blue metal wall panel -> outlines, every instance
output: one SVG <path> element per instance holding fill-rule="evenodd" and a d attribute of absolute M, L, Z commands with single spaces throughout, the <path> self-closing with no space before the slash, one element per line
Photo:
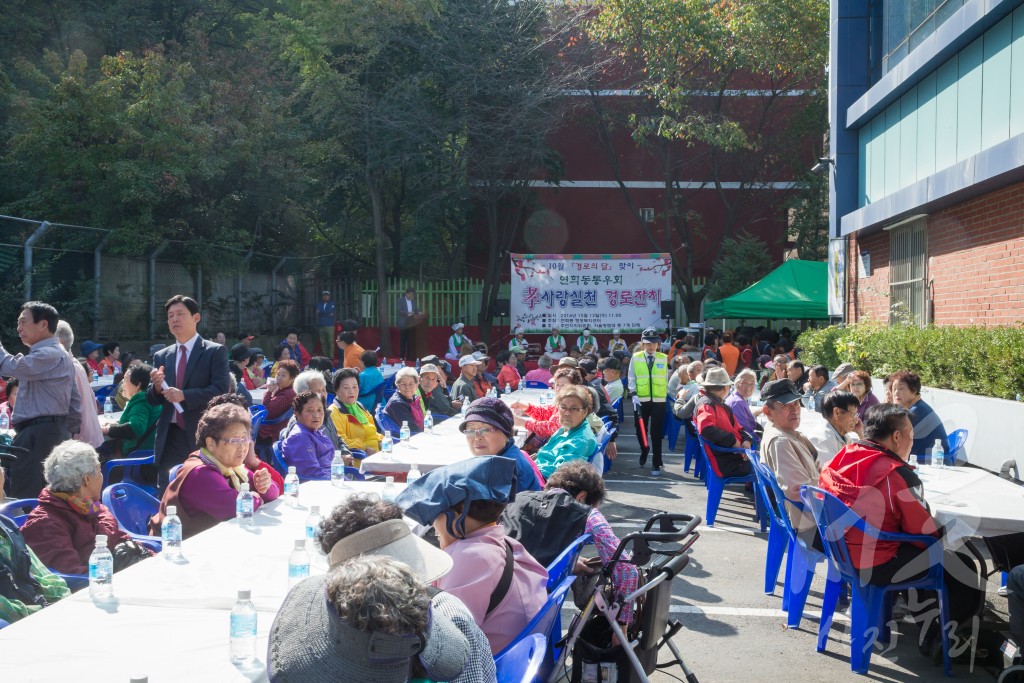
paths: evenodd
<path fill-rule="evenodd" d="M 985 34 L 984 41 L 981 136 L 981 148 L 988 148 L 1009 138 L 1010 96 L 1011 56 L 1012 26 L 1012 16 L 1008 16 Z"/>

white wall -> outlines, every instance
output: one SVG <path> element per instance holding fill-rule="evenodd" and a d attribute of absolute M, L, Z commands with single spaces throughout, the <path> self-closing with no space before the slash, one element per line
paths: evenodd
<path fill-rule="evenodd" d="M 1024 402 L 1013 401 L 980 396 L 948 390 L 922 387 L 921 396 L 942 419 L 948 434 L 960 428 L 969 430 L 965 448 L 969 463 L 997 473 L 1006 460 L 1016 459 L 1018 471 L 1024 472 Z M 879 389 L 880 398 L 884 398 L 884 386 L 881 379 L 872 379 L 873 389 Z"/>

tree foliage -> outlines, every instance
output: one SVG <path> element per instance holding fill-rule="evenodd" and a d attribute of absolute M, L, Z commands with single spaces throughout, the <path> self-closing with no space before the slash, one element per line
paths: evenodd
<path fill-rule="evenodd" d="M 716 260 L 724 241 L 714 241 L 706 251 L 696 249 L 708 221 L 694 200 L 698 192 L 714 191 L 726 216 L 722 231 L 725 237 L 756 229 L 759 211 L 783 212 L 784 206 L 765 206 L 778 195 L 761 191 L 762 184 L 787 177 L 795 179 L 811 163 L 826 128 L 824 75 L 827 56 L 828 3 L 824 0 L 795 0 L 783 3 L 764 0 L 603 0 L 589 28 L 589 36 L 616 54 L 629 68 L 623 82 L 648 96 L 645 110 L 617 115 L 603 106 L 599 97 L 592 98 L 603 140 L 608 141 L 617 126 L 626 126 L 636 140 L 657 155 L 664 170 L 664 205 L 660 214 L 669 230 L 663 238 L 638 219 L 638 225 L 656 249 L 672 252 L 674 276 L 690 318 L 695 320 L 703 293 L 692 284 L 695 269 Z M 680 190 L 680 182 L 696 183 L 696 189 Z M 632 209 L 632 201 L 620 176 L 620 185 Z M 796 90 L 803 94 L 800 98 L 786 96 Z"/>
<path fill-rule="evenodd" d="M 740 292 L 761 279 L 773 270 L 774 265 L 767 249 L 767 244 L 758 238 L 742 233 L 738 237 L 725 240 L 718 257 L 713 265 L 711 282 L 706 290 L 706 297 L 711 300 L 720 300 Z"/>

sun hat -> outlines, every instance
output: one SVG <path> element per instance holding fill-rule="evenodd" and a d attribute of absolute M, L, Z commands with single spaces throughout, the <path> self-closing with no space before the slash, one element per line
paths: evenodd
<path fill-rule="evenodd" d="M 579 368 L 579 361 L 576 359 L 569 356 L 564 356 L 559 360 L 558 367 L 566 367 Z"/>
<path fill-rule="evenodd" d="M 448 533 L 455 538 L 462 538 L 465 534 L 465 521 L 472 501 L 479 500 L 507 503 L 514 498 L 516 491 L 516 461 L 510 458 L 495 456 L 472 458 L 432 470 L 409 484 L 397 497 L 395 501 L 404 511 L 405 516 L 429 527 L 439 515 L 445 514 Z M 457 515 L 453 509 L 458 503 L 463 503 L 461 514 Z"/>
<path fill-rule="evenodd" d="M 761 390 L 761 400 L 766 401 L 774 401 L 786 404 L 801 400 L 802 396 L 793 382 L 788 379 L 768 381 Z"/>
<path fill-rule="evenodd" d="M 351 558 L 362 555 L 385 555 L 408 565 L 419 578 L 429 584 L 447 574 L 453 566 L 452 558 L 448 554 L 412 533 L 408 525 L 401 519 L 394 519 L 376 524 L 344 537 L 335 543 L 328 555 L 329 565 L 333 567 Z"/>
<path fill-rule="evenodd" d="M 243 361 L 251 357 L 251 349 L 244 344 L 238 343 L 231 347 L 230 354 L 231 360 L 238 362 Z"/>
<path fill-rule="evenodd" d="M 837 380 L 842 378 L 851 373 L 855 371 L 854 367 L 851 363 L 845 362 L 837 367 L 833 373 L 832 379 Z"/>
<path fill-rule="evenodd" d="M 514 417 L 509 407 L 499 398 L 484 397 L 476 400 L 471 403 L 459 427 L 460 432 L 465 432 L 467 423 L 472 420 L 485 423 L 496 428 L 510 438 L 513 436 L 514 424 Z"/>
<path fill-rule="evenodd" d="M 427 373 L 435 373 L 439 378 L 442 374 L 436 365 L 428 363 L 420 366 L 419 374 L 422 378 L 422 376 Z"/>
<path fill-rule="evenodd" d="M 275 683 L 325 683 L 339 681 L 343 683 L 404 683 L 410 679 L 412 658 L 416 656 L 434 681 L 449 681 L 461 675 L 469 656 L 469 646 L 464 636 L 450 618 L 428 607 L 428 627 L 423 634 L 395 635 L 362 631 L 342 619 L 327 597 L 327 585 L 330 575 L 326 574 L 303 580 L 288 593 L 273 623 L 269 636 L 267 674 Z"/>
<path fill-rule="evenodd" d="M 648 328 L 643 331 L 641 341 L 645 343 L 661 343 L 661 339 L 657 332 L 654 328 Z"/>
<path fill-rule="evenodd" d="M 713 367 L 705 371 L 699 382 L 702 386 L 715 387 L 722 387 L 731 386 L 733 383 L 729 376 L 728 372 L 724 368 L 718 367 Z"/>
<path fill-rule="evenodd" d="M 459 358 L 459 367 L 461 368 L 472 364 L 476 364 L 477 362 L 473 355 L 474 354 L 468 354 Z"/>

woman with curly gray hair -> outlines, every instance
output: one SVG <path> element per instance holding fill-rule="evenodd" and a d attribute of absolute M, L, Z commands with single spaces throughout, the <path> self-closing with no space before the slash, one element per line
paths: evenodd
<path fill-rule="evenodd" d="M 108 547 L 113 551 L 118 544 L 130 540 L 129 535 L 120 529 L 114 516 L 101 502 L 103 479 L 97 452 L 88 443 L 68 439 L 55 447 L 44 463 L 44 474 L 48 485 L 39 494 L 39 504 L 29 515 L 22 529 L 26 542 L 47 567 L 66 574 L 85 574 L 88 570 L 88 559 L 95 546 L 96 536 L 100 534 L 106 535 Z"/>

